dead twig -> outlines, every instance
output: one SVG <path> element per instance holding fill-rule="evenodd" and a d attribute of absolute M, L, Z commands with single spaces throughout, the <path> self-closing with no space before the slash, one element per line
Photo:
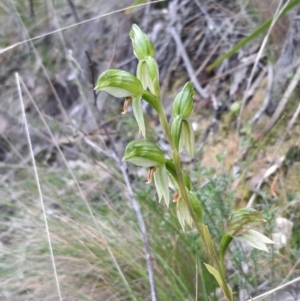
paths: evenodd
<path fill-rule="evenodd" d="M 30 157 L 32 161 L 33 169 L 35 177 L 37 187 L 42 209 L 45 226 L 47 237 L 52 265 L 54 274 L 54 277 L 57 289 L 58 297 L 59 300 L 62 301 L 62 296 L 56 266 L 53 250 L 50 234 L 50 230 L 49 229 L 47 216 L 44 202 L 44 198 L 42 192 L 40 182 L 33 150 L 32 143 L 30 135 L 29 130 L 26 114 L 24 104 L 20 82 L 20 78 L 18 73 L 15 73 L 16 82 L 19 96 L 19 98 L 22 110 L 22 114 L 24 122 L 26 135 L 28 143 L 30 153 Z"/>
<path fill-rule="evenodd" d="M 276 188 L 278 180 L 279 173 L 278 175 L 278 172 L 275 176 L 275 177 L 272 183 L 271 182 L 270 190 L 272 197 L 277 197 Z"/>
<path fill-rule="evenodd" d="M 248 202 L 247 206 L 246 206 L 247 208 L 252 207 L 252 206 L 260 188 L 265 181 L 273 174 L 278 171 L 284 162 L 285 160 L 285 156 L 282 156 L 278 161 L 269 168 L 268 169 L 264 174 L 262 178 L 254 188 L 253 186 L 253 190 L 257 191 L 254 193 L 253 194 Z"/>
<path fill-rule="evenodd" d="M 80 22 L 79 16 L 78 16 L 76 8 L 72 0 L 68 0 L 68 3 L 71 9 L 73 14 L 76 21 L 76 22 Z"/>
<path fill-rule="evenodd" d="M 33 0 L 30 0 L 30 14 L 31 18 L 35 18 L 35 12 Z"/>
<path fill-rule="evenodd" d="M 174 27 L 171 27 L 170 30 L 172 36 L 175 42 L 178 49 L 178 51 L 184 62 L 187 71 L 191 81 L 193 84 L 196 90 L 203 98 L 207 99 L 208 95 L 207 91 L 202 88 L 196 76 L 195 70 L 194 69 L 188 56 L 183 44 L 179 35 Z"/>
<path fill-rule="evenodd" d="M 281 13 L 286 6 L 289 2 L 289 1 L 282 7 L 283 0 L 281 0 L 277 7 L 277 9 L 274 16 L 271 24 L 266 35 L 265 36 L 257 55 L 256 60 L 252 69 L 249 79 L 247 83 L 246 91 L 245 92 L 242 100 L 242 104 L 237 120 L 237 136 L 239 132 L 241 125 L 241 119 L 242 113 L 245 107 L 248 95 L 249 92 L 248 92 L 259 62 L 262 56 L 263 52 L 265 48 L 272 29 L 279 18 Z"/>
<path fill-rule="evenodd" d="M 55 138 L 44 117 L 33 98 L 24 82 L 23 82 L 22 78 L 18 76 L 20 81 L 38 114 L 54 144 L 64 163 L 72 178 L 81 197 L 85 204 L 91 218 L 102 238 L 105 237 L 103 233 L 102 229 L 97 221 L 90 205 L 77 179 L 69 164 L 64 155 Z M 105 238 L 105 244 L 108 252 L 119 274 L 125 285 L 128 289 L 130 293 L 132 293 L 131 289 L 119 264 L 113 252 Z M 135 301 L 137 299 L 132 296 Z"/>
<path fill-rule="evenodd" d="M 297 278 L 292 280 L 275 288 L 264 293 L 254 298 L 249 299 L 248 301 L 252 301 L 261 300 L 265 298 L 265 297 L 270 295 L 278 291 L 295 283 L 300 282 L 300 277 Z"/>
<path fill-rule="evenodd" d="M 205 129 L 203 132 L 203 134 L 200 141 L 200 145 L 204 144 L 211 130 L 216 128 L 217 124 L 217 120 L 214 116 L 209 124 Z"/>
<path fill-rule="evenodd" d="M 300 72 L 300 66 L 298 66 L 297 70 L 290 83 L 284 94 L 275 111 L 265 128 L 264 127 L 263 131 L 256 140 L 258 141 L 262 138 L 271 130 L 278 120 L 284 109 L 291 95 L 295 89 L 299 82 Z M 294 116 L 298 116 L 300 108 L 299 109 L 299 106 Z M 295 118 L 291 119 L 294 120 L 294 119 Z M 291 123 L 294 124 L 294 123 L 295 122 Z"/>
<path fill-rule="evenodd" d="M 268 69 L 268 85 L 263 105 L 250 121 L 250 123 L 251 125 L 258 121 L 263 114 L 266 110 L 270 102 L 270 99 L 272 88 L 274 77 L 274 71 L 272 66 L 269 62 Z"/>
<path fill-rule="evenodd" d="M 47 33 L 36 36 L 32 38 L 25 39 L 22 41 L 16 43 L 4 48 L 0 49 L 0 54 L 1 54 L 18 46 L 26 43 L 32 41 L 43 38 L 43 37 L 69 29 L 77 26 L 83 24 L 111 15 L 116 13 L 125 11 L 132 8 L 138 8 L 147 5 L 149 5 L 149 3 L 144 3 L 136 5 L 135 5 L 124 8 L 100 15 L 71 25 L 60 28 Z M 153 3 L 151 4 L 162 2 L 167 0 L 156 0 L 150 3 Z"/>
<path fill-rule="evenodd" d="M 89 68 L 91 77 L 91 83 L 93 88 L 95 87 L 96 81 L 94 63 L 92 60 L 90 55 L 88 51 L 85 51 L 86 56 L 89 64 Z M 93 90 L 94 102 L 94 106 L 97 106 L 97 99 L 99 94 L 94 88 Z"/>
<path fill-rule="evenodd" d="M 295 112 L 292 118 L 289 123 L 287 128 L 285 132 L 281 138 L 279 142 L 277 148 L 276 146 L 275 155 L 276 155 L 280 147 L 286 136 L 294 125 L 300 113 L 300 104 L 299 104 L 296 111 Z"/>

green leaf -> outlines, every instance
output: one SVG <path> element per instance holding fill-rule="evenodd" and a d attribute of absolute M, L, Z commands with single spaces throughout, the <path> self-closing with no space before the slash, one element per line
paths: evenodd
<path fill-rule="evenodd" d="M 132 100 L 132 106 L 134 115 L 136 120 L 138 124 L 139 129 L 143 137 L 146 138 L 146 130 L 144 121 L 144 117 L 143 112 L 141 100 L 140 98 L 137 98 Z"/>
<path fill-rule="evenodd" d="M 239 235 L 239 234 L 252 228 L 259 224 L 266 222 L 263 218 L 259 212 L 252 208 L 241 208 L 233 213 L 229 221 L 228 228 L 228 234 L 232 236 Z"/>
<path fill-rule="evenodd" d="M 143 60 L 144 59 L 148 56 L 153 57 L 155 56 L 155 50 L 152 42 L 151 41 L 143 31 L 135 24 L 133 24 L 130 32 L 129 35 L 132 41 L 133 49 L 135 55 L 139 60 Z"/>
<path fill-rule="evenodd" d="M 182 117 L 180 116 L 175 116 L 172 122 L 171 130 L 171 134 L 174 145 L 177 150 L 179 150 L 179 145 L 182 129 Z"/>
<path fill-rule="evenodd" d="M 183 147 L 184 147 L 190 156 L 193 157 L 194 155 L 194 131 L 190 123 L 187 119 L 183 119 L 179 145 L 179 151 L 181 151 Z"/>
<path fill-rule="evenodd" d="M 224 294 L 227 298 L 229 300 L 233 300 L 233 297 L 231 288 L 229 287 L 227 283 L 225 285 L 223 282 L 219 272 L 213 267 L 211 265 L 204 263 L 204 264 L 209 272 L 212 274 L 218 283 Z"/>
<path fill-rule="evenodd" d="M 133 141 L 128 144 L 126 148 L 123 160 L 131 162 L 139 166 L 146 167 L 146 168 L 151 167 L 160 167 L 165 164 L 167 160 L 165 159 L 163 151 L 155 144 L 149 141 L 145 140 L 136 140 L 138 141 Z"/>
<path fill-rule="evenodd" d="M 273 19 L 274 18 L 271 18 L 264 23 L 255 30 L 254 30 L 252 34 L 248 35 L 247 37 L 242 40 L 231 49 L 215 61 L 210 65 L 208 66 L 207 70 L 210 71 L 218 66 L 225 60 L 230 57 L 243 47 L 253 40 L 254 39 L 259 35 L 269 28 L 272 23 Z M 282 12 L 279 17 L 285 16 L 284 15 L 300 2 L 300 0 L 292 0 L 286 7 Z"/>
<path fill-rule="evenodd" d="M 128 97 L 137 98 L 142 96 L 144 92 L 142 85 L 139 79 L 130 73 L 125 71 L 119 70 L 110 69 L 102 73 L 99 77 L 96 85 L 95 90 L 99 90 L 104 91 L 114 96 L 119 98 Z"/>
<path fill-rule="evenodd" d="M 169 179 L 165 164 L 162 166 L 156 169 L 156 170 L 154 173 L 154 179 L 159 201 L 160 202 L 162 198 L 163 198 L 168 208 L 170 200 L 169 187 Z"/>
<path fill-rule="evenodd" d="M 194 100 L 193 102 L 194 90 L 193 85 L 189 82 L 187 82 L 183 88 L 178 94 L 175 99 L 173 103 L 173 109 L 172 107 L 173 115 L 176 116 L 182 116 L 182 118 L 188 118 L 191 114 L 193 110 Z"/>

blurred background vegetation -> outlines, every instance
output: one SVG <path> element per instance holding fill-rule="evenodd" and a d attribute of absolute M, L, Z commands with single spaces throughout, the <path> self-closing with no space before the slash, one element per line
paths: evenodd
<path fill-rule="evenodd" d="M 148 1 L 63 0 L 3 0 L 0 4 L 0 104 L 0 301 L 59 300 L 50 255 L 44 219 L 24 124 L 15 73 L 20 75 L 23 100 L 46 213 L 60 287 L 63 300 L 151 300 L 143 240 L 118 161 L 109 156 L 115 150 L 121 159 L 127 142 L 140 138 L 132 113 L 121 116 L 123 101 L 104 94 L 95 95 L 93 89 L 96 76 L 110 67 L 135 72 L 136 64 L 128 34 L 132 24 L 136 23 L 149 35 L 156 47 L 156 56 L 160 69 L 164 105 L 170 114 L 173 98 L 187 80 L 192 80 L 196 90 L 193 122 L 196 138 L 196 155 L 194 159 L 183 154 L 184 168 L 190 173 L 215 243 L 219 242 L 232 211 L 250 204 L 261 212 L 267 221 L 264 232 L 278 243 L 267 254 L 238 243 L 233 244 L 227 259 L 228 280 L 233 289 L 236 300 L 246 300 L 298 277 L 300 273 L 300 181 L 299 116 L 300 11 L 298 1 L 192 0 L 170 0 L 152 4 Z M 174 203 L 168 208 L 158 202 L 153 185 L 145 185 L 145 170 L 128 165 L 127 175 L 133 188 L 146 224 L 154 266 L 158 300 L 221 300 L 222 295 L 202 264 L 206 259 L 196 232 L 190 228 L 184 234 L 178 222 Z M 243 46 L 213 69 L 207 68 L 216 60 L 253 33 L 257 28 L 276 15 L 279 9 L 293 3 L 276 23 L 245 42 Z M 150 139 L 155 139 L 166 152 L 170 151 L 153 112 L 145 105 Z M 300 300 L 300 286 L 298 282 L 263 300 Z M 146 5 L 130 9 L 125 8 L 139 2 Z M 105 151 L 98 152 L 94 145 Z"/>

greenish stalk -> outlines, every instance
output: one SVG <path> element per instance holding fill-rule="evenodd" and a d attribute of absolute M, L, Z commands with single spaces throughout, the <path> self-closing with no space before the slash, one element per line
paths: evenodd
<path fill-rule="evenodd" d="M 222 238 L 220 245 L 220 262 L 222 273 L 225 274 L 225 257 L 226 251 L 233 238 L 232 236 L 231 236 L 227 233 L 225 233 Z"/>
<path fill-rule="evenodd" d="M 148 102 L 156 111 L 159 115 L 161 108 L 162 107 L 157 104 L 157 97 L 150 92 L 151 91 L 145 91 L 144 89 L 144 92 L 142 96 L 142 98 Z"/>

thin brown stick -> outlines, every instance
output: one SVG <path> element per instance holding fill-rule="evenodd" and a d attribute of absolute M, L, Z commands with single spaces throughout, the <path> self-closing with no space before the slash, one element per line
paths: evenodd
<path fill-rule="evenodd" d="M 270 295 L 278 291 L 295 283 L 300 282 L 300 277 L 299 277 L 277 287 L 262 294 L 253 298 L 252 298 L 247 301 L 252 301 L 261 300 Z"/>
<path fill-rule="evenodd" d="M 248 91 L 257 69 L 259 61 L 261 58 L 266 45 L 272 29 L 279 18 L 281 13 L 286 6 L 290 1 L 290 0 L 282 7 L 283 0 L 280 0 L 280 2 L 277 7 L 277 9 L 271 24 L 266 35 L 265 36 L 263 41 L 258 52 L 255 63 L 254 64 L 248 81 L 247 84 L 246 90 L 243 97 L 242 102 L 241 108 L 237 119 L 237 136 L 238 136 L 241 126 L 241 118 L 244 108 L 245 108 L 248 95 Z"/>
<path fill-rule="evenodd" d="M 35 18 L 35 12 L 33 0 L 30 0 L 30 14 L 31 18 Z"/>
<path fill-rule="evenodd" d="M 207 91 L 202 88 L 196 76 L 196 74 L 194 68 L 193 68 L 190 60 L 185 49 L 180 37 L 175 28 L 171 27 L 170 32 L 175 42 L 179 52 L 183 60 L 188 73 L 191 81 L 193 84 L 197 92 L 204 98 L 208 98 L 208 94 Z"/>
<path fill-rule="evenodd" d="M 85 51 L 85 53 L 87 57 L 89 65 L 89 68 L 91 76 L 91 83 L 93 87 L 94 88 L 96 83 L 95 70 L 93 62 L 90 55 L 88 51 Z M 95 106 L 97 106 L 97 102 L 98 94 L 96 90 L 95 89 L 93 89 L 94 103 Z"/>
<path fill-rule="evenodd" d="M 30 41 L 36 40 L 52 34 L 56 33 L 75 27 L 79 25 L 87 23 L 103 17 L 107 16 L 133 8 L 138 8 L 146 5 L 150 5 L 147 3 L 141 3 L 143 4 L 135 5 L 124 8 L 100 15 L 74 24 L 57 29 L 47 33 L 36 36 L 32 38 L 26 39 L 22 41 L 16 43 L 4 48 L 0 49 L 0 54 L 1 54 L 20 45 L 21 45 Z M 165 0 L 156 0 L 151 2 L 152 4 L 167 1 Z"/>
<path fill-rule="evenodd" d="M 282 98 L 276 110 L 269 121 L 265 128 L 264 128 L 262 133 L 260 135 L 257 140 L 259 140 L 267 134 L 273 127 L 278 120 L 284 109 L 291 95 L 298 84 L 299 83 L 300 71 L 300 66 L 299 66 L 289 85 Z"/>

